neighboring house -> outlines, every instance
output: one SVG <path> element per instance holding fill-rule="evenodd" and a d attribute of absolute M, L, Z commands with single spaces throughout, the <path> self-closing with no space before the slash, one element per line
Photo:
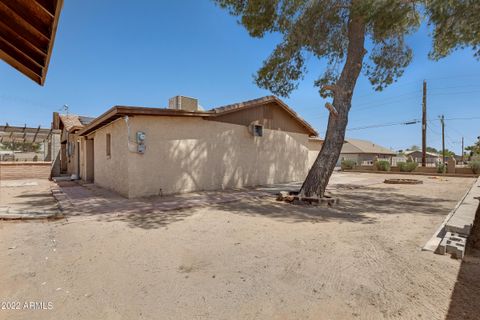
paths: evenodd
<path fill-rule="evenodd" d="M 80 179 L 94 182 L 100 186 L 113 190 L 127 197 L 139 197 L 205 190 L 212 190 L 297 181 L 305 178 L 322 145 L 316 131 L 278 98 L 271 96 L 203 111 L 199 109 L 196 99 L 177 96 L 169 100 L 169 108 L 154 108 L 117 106 L 110 109 L 79 131 L 80 143 Z"/>
<path fill-rule="evenodd" d="M 87 125 L 95 118 L 68 114 L 66 115 L 55 112 L 53 114 L 53 122 L 52 129 L 57 129 L 61 130 L 61 135 L 60 140 L 61 144 L 60 157 L 60 173 L 79 176 L 80 174 L 79 159 L 80 153 L 79 154 L 80 140 L 77 134 L 79 130 L 83 129 Z"/>
<path fill-rule="evenodd" d="M 341 152 L 339 159 L 339 163 L 343 160 L 353 160 L 358 165 L 370 165 L 374 163 L 375 158 L 391 161 L 391 158 L 396 155 L 396 152 L 376 144 L 370 141 L 364 140 L 346 138 L 343 146 Z"/>
<path fill-rule="evenodd" d="M 422 162 L 422 151 L 420 150 L 408 150 L 404 152 L 404 154 L 407 159 L 411 157 L 415 163 L 421 164 Z M 431 152 L 426 152 L 426 162 L 427 166 L 433 166 L 439 162 L 441 162 L 441 155 Z"/>

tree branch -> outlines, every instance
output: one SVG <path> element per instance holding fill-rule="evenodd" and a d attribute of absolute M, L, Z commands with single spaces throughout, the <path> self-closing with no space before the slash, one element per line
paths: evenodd
<path fill-rule="evenodd" d="M 338 112 L 332 104 L 327 102 L 325 105 L 325 108 L 329 111 L 332 116 L 336 117 L 338 116 Z"/>

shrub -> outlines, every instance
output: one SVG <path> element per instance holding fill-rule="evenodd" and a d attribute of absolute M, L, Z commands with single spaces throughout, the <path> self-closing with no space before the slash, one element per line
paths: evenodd
<path fill-rule="evenodd" d="M 478 174 L 480 173 L 480 160 L 474 160 L 469 163 L 470 168 L 472 169 L 473 173 Z"/>
<path fill-rule="evenodd" d="M 390 171 L 390 162 L 386 160 L 380 160 L 376 162 L 376 166 L 379 171 Z"/>
<path fill-rule="evenodd" d="M 397 165 L 399 169 L 399 171 L 404 172 L 412 172 L 417 168 L 418 164 L 415 162 L 398 162 Z"/>
<path fill-rule="evenodd" d="M 353 160 L 342 160 L 341 163 L 341 169 L 344 170 L 350 170 L 355 168 L 356 162 Z"/>
<path fill-rule="evenodd" d="M 437 173 L 444 173 L 446 172 L 446 168 L 445 164 L 441 163 L 438 163 L 437 166 Z"/>

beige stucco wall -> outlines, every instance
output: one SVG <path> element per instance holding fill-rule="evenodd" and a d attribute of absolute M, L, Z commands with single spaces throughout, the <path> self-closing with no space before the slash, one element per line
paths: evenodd
<path fill-rule="evenodd" d="M 66 150 L 67 171 L 68 175 L 77 174 L 78 163 L 78 143 L 77 145 L 78 135 L 76 134 L 72 133 L 68 134 L 67 142 L 65 146 Z M 70 142 L 73 146 L 72 150 L 71 148 L 72 153 L 69 155 L 68 147 Z"/>
<path fill-rule="evenodd" d="M 322 141 L 318 140 L 308 140 L 307 147 L 309 149 L 308 156 L 308 167 L 310 168 L 313 164 L 316 159 L 317 158 L 322 146 Z"/>
<path fill-rule="evenodd" d="M 80 137 L 80 158 L 79 156 L 80 164 L 79 162 L 80 169 L 79 167 L 80 174 L 80 178 L 84 179 L 84 178 L 86 175 L 86 151 L 85 153 L 86 148 L 85 143 L 85 139 L 84 137 Z"/>
<path fill-rule="evenodd" d="M 129 197 L 129 184 L 128 159 L 126 126 L 124 120 L 120 119 L 97 131 L 94 136 L 94 146 L 95 162 L 94 171 L 95 183 L 101 186 L 115 191 L 125 196 Z M 106 134 L 111 133 L 111 157 L 107 157 L 106 152 Z"/>
<path fill-rule="evenodd" d="M 200 118 L 160 117 L 137 116 L 129 118 L 130 130 L 130 141 L 135 141 L 135 135 L 138 130 L 146 133 L 146 153 L 142 154 L 128 151 L 127 142 L 127 126 L 122 118 L 95 133 L 95 182 L 101 186 L 112 189 L 127 197 L 136 197 L 204 190 L 211 190 L 303 180 L 320 149 L 321 143 L 308 141 L 308 136 L 304 134 L 264 129 L 264 137 L 252 137 L 245 126 L 205 120 Z M 111 133 L 112 145 L 112 156 L 107 160 L 105 142 L 107 133 Z M 130 149 L 135 150 L 135 144 L 131 143 Z"/>

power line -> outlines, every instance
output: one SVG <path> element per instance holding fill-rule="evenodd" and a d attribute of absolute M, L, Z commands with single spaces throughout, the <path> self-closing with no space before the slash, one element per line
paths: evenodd
<path fill-rule="evenodd" d="M 420 123 L 421 121 L 417 119 L 414 119 L 414 120 L 398 122 L 396 122 L 381 124 L 371 125 L 358 127 L 350 128 L 346 129 L 349 131 L 359 130 L 377 128 L 386 127 L 398 125 L 410 125 Z"/>
<path fill-rule="evenodd" d="M 410 125 L 414 124 L 421 123 L 421 120 L 417 119 L 412 119 L 414 120 L 410 120 L 398 122 L 393 122 L 378 124 L 362 126 L 346 129 L 351 131 L 355 130 L 359 130 L 384 127 L 399 125 Z M 444 121 L 455 120 L 471 120 L 480 119 L 480 117 L 471 117 L 469 118 L 444 118 Z M 428 123 L 430 123 L 429 127 L 431 131 L 435 133 L 436 134 L 441 134 L 432 129 L 432 124 L 437 124 L 434 122 L 439 120 L 437 119 L 427 119 Z M 458 131 L 457 131 L 460 135 L 464 135 Z M 450 138 L 452 141 L 454 140 Z M 453 127 L 450 128 L 454 129 Z"/>

